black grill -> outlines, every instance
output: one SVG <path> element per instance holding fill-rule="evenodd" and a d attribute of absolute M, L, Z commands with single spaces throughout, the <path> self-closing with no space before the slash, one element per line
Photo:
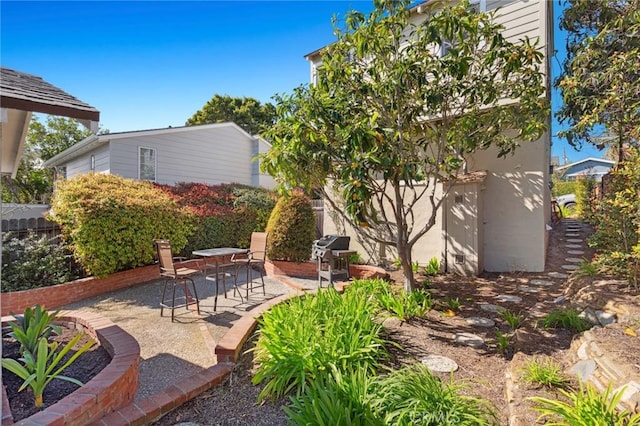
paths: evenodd
<path fill-rule="evenodd" d="M 327 235 L 318 240 L 314 241 L 312 251 L 312 257 L 316 260 L 318 273 L 319 285 L 322 288 L 322 279 L 329 280 L 329 285 L 333 285 L 333 279 L 340 279 L 349 280 L 349 256 L 356 253 L 355 251 L 349 251 L 350 236 Z"/>
<path fill-rule="evenodd" d="M 331 251 L 334 250 L 349 250 L 350 236 L 327 235 L 313 242 L 312 257 L 314 259 L 322 260 L 327 259 L 332 256 Z"/>

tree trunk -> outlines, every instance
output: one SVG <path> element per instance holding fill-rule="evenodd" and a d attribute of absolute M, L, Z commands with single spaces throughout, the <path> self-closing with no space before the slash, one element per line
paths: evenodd
<path fill-rule="evenodd" d="M 403 272 L 404 278 L 404 290 L 407 292 L 412 292 L 415 288 L 414 272 L 413 271 L 411 253 L 411 249 L 407 246 L 406 241 L 398 241 L 397 248 L 398 254 Z"/>

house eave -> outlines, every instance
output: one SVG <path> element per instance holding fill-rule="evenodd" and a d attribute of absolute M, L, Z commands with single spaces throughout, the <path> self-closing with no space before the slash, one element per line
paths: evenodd
<path fill-rule="evenodd" d="M 558 171 L 559 171 L 590 161 L 594 161 L 599 163 L 606 164 L 613 166 L 616 164 L 615 161 L 599 158 L 590 157 L 588 158 L 571 163 L 561 166 L 554 168 Z"/>
<path fill-rule="evenodd" d="M 99 135 L 91 135 L 64 151 L 51 158 L 43 163 L 43 167 L 47 168 L 56 167 L 69 161 L 81 155 L 109 142 L 109 138 L 103 138 Z"/>
<path fill-rule="evenodd" d="M 110 140 L 124 139 L 136 136 L 153 136 L 163 134 L 167 134 L 211 129 L 216 128 L 222 128 L 229 127 L 234 129 L 246 136 L 247 138 L 254 139 L 251 135 L 235 123 L 231 122 L 224 122 L 222 123 L 217 123 L 201 125 L 191 126 L 169 127 L 165 128 L 151 129 L 132 131 L 113 133 L 108 134 Z"/>

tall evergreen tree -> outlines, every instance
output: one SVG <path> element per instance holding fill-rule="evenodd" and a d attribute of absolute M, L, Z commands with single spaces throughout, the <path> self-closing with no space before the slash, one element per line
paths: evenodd
<path fill-rule="evenodd" d="M 225 122 L 234 122 L 250 134 L 254 135 L 263 131 L 274 123 L 275 115 L 275 108 L 271 103 L 262 104 L 257 100 L 250 97 L 236 98 L 225 95 L 220 95 L 216 94 L 199 110 L 190 118 L 187 120 L 186 125 L 198 125 Z"/>

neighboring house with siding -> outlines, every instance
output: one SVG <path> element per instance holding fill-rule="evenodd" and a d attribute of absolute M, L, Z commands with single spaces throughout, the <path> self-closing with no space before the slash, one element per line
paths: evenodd
<path fill-rule="evenodd" d="M 564 181 L 575 181 L 582 177 L 595 179 L 597 181 L 601 181 L 603 176 L 609 173 L 616 163 L 611 160 L 590 157 L 576 162 L 557 167 L 555 170 L 560 179 Z"/>
<path fill-rule="evenodd" d="M 470 173 L 458 182 L 450 192 L 435 225 L 414 247 L 413 260 L 425 265 L 433 256 L 440 259 L 447 271 L 471 275 L 486 271 L 494 272 L 521 271 L 544 271 L 550 219 L 550 157 L 551 135 L 548 130 L 539 140 L 521 144 L 513 156 L 500 159 L 495 149 L 480 151 L 470 157 L 467 166 Z M 545 0 L 479 0 L 471 3 L 477 10 L 488 11 L 496 10 L 496 21 L 504 26 L 503 36 L 514 42 L 527 37 L 537 39 L 546 58 L 541 65 L 541 72 L 546 76 L 547 98 L 550 99 L 550 63 L 553 53 L 553 2 Z M 395 248 L 385 247 L 361 239 L 357 232 L 341 221 L 325 206 L 324 234 L 343 233 L 351 235 L 351 248 L 359 251 L 363 258 L 375 261 L 391 261 L 395 256 Z M 305 56 L 310 63 L 311 81 L 314 82 L 317 67 L 321 64 L 322 48 Z M 427 18 L 419 5 L 412 9 L 411 22 L 418 23 Z M 422 205 L 413 209 L 417 217 L 427 218 L 430 208 L 426 200 Z M 550 129 L 550 114 L 546 121 Z M 446 45 L 441 50 L 446 54 Z"/>
<path fill-rule="evenodd" d="M 197 182 L 209 184 L 235 183 L 272 188 L 275 182 L 270 176 L 260 173 L 258 161 L 252 161 L 260 153 L 267 151 L 270 145 L 261 138 L 252 136 L 233 122 L 114 133 L 90 136 L 45 162 L 44 167 L 54 167 L 59 176 L 69 178 L 90 172 L 115 174 L 124 177 L 172 185 L 179 182 Z"/>

